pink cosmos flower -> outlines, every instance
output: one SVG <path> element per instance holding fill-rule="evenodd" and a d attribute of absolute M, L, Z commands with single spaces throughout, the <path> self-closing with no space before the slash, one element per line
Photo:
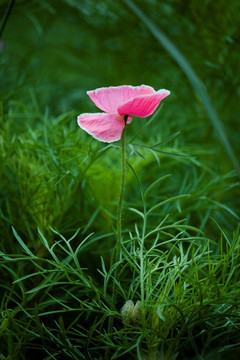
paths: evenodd
<path fill-rule="evenodd" d="M 84 130 L 98 140 L 109 143 L 120 139 L 125 125 L 124 116 L 128 115 L 127 122 L 129 124 L 132 120 L 132 116 L 142 117 L 146 117 L 150 115 L 155 111 L 161 100 L 169 95 L 170 91 L 163 89 L 156 91 L 150 86 L 143 85 L 134 87 L 127 85 L 115 87 L 105 87 L 86 92 L 98 108 L 106 112 L 103 113 L 85 113 L 78 116 L 78 125 Z"/>

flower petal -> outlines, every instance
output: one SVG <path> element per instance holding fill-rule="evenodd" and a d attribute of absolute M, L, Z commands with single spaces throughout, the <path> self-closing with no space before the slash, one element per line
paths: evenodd
<path fill-rule="evenodd" d="M 170 93 L 170 91 L 163 89 L 162 89 L 152 94 L 147 94 L 139 96 L 136 97 L 127 101 L 123 104 L 118 107 L 117 112 L 121 115 L 126 115 L 128 114 L 132 116 L 143 117 L 149 116 L 150 115 L 155 111 L 161 100 L 168 96 Z"/>
<path fill-rule="evenodd" d="M 126 123 L 129 124 L 132 122 L 132 117 L 130 116 L 128 116 Z"/>
<path fill-rule="evenodd" d="M 129 85 L 122 85 L 124 86 L 112 87 L 107 87 L 99 88 L 95 90 L 89 91 L 87 93 L 96 106 L 102 110 L 108 113 L 112 114 L 117 113 L 117 108 L 131 99 L 137 97 L 141 95 L 152 94 L 156 93 L 152 87 L 144 85 L 134 87 Z"/>
<path fill-rule="evenodd" d="M 98 140 L 109 143 L 115 141 L 119 140 L 121 138 L 122 132 L 125 126 L 125 122 L 123 117 L 117 114 L 112 114 L 114 115 L 103 113 L 86 113 L 79 115 L 77 120 L 80 127 L 88 133 Z"/>

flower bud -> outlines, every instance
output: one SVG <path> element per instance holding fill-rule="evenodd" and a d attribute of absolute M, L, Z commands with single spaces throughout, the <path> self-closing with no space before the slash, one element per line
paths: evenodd
<path fill-rule="evenodd" d="M 142 310 L 141 301 L 137 301 L 135 305 L 134 304 L 132 300 L 128 300 L 121 309 L 120 312 L 122 316 L 122 320 L 125 325 L 131 324 L 129 325 L 137 326 L 141 320 L 142 318 Z"/>

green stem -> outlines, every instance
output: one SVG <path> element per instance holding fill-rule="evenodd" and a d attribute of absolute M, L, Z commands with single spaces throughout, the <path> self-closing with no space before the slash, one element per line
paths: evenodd
<path fill-rule="evenodd" d="M 127 114 L 124 118 L 125 122 L 125 126 L 121 138 L 121 175 L 120 194 L 117 211 L 117 240 L 114 252 L 113 258 L 114 262 L 110 265 L 112 266 L 121 260 L 122 235 L 122 211 L 123 205 L 126 175 L 126 130 Z M 112 295 L 112 309 L 116 307 L 117 294 L 116 289 L 116 284 L 117 283 L 113 282 Z M 113 315 L 110 315 L 108 325 L 108 333 L 110 337 L 112 332 L 113 326 Z M 117 280 L 118 278 L 118 266 L 116 266 L 114 273 L 114 279 Z M 109 358 L 109 354 L 110 348 L 108 347 L 105 354 L 105 359 L 108 360 Z"/>
<path fill-rule="evenodd" d="M 115 249 L 115 253 L 113 257 L 114 261 L 114 264 L 121 260 L 122 235 L 122 212 L 124 196 L 125 185 L 126 173 L 126 126 L 125 127 L 122 133 L 121 140 L 121 175 L 120 194 L 117 211 L 117 241 Z M 113 307 L 115 307 L 117 294 L 115 290 L 115 281 L 113 284 Z M 114 277 L 117 281 L 118 277 L 118 266 L 115 267 Z M 124 119 L 126 124 L 127 118 L 125 115 Z"/>
<path fill-rule="evenodd" d="M 118 204 L 117 215 L 117 243 L 116 260 L 119 261 L 120 259 L 121 248 L 122 242 L 122 211 L 124 196 L 125 185 L 126 175 L 126 125 L 125 127 L 122 134 L 121 141 L 121 151 L 122 155 L 121 168 L 121 176 L 120 195 Z"/>

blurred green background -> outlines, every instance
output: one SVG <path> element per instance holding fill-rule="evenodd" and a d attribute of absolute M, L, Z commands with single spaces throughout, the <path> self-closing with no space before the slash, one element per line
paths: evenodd
<path fill-rule="evenodd" d="M 112 220 L 107 211 L 113 213 L 118 196 L 119 152 L 114 148 L 81 177 L 90 146 L 97 151 L 105 145 L 94 141 L 77 126 L 76 118 L 80 113 L 99 111 L 86 95 L 86 91 L 105 86 L 126 84 L 135 85 L 148 84 L 156 89 L 165 88 L 171 90 L 171 96 L 164 100 L 164 105 L 157 119 L 141 135 L 140 142 L 148 146 L 158 142 L 179 131 L 180 135 L 170 145 L 166 145 L 165 151 L 186 155 L 189 159 L 160 157 L 160 168 L 151 152 L 145 160 L 132 156 L 144 185 L 167 173 L 174 174 L 160 197 L 187 192 L 192 194 L 192 198 L 178 212 L 196 225 L 204 228 L 211 215 L 231 232 L 239 218 L 239 186 L 234 166 L 219 132 L 228 140 L 237 161 L 239 156 L 239 143 L 240 81 L 239 53 L 240 32 L 239 21 L 240 5 L 239 1 L 192 0 L 188 1 L 172 0 L 163 1 L 151 0 L 134 1 L 135 5 L 146 15 L 151 24 L 158 26 L 179 50 L 202 82 L 202 86 L 207 92 L 224 128 L 217 124 L 213 126 L 200 95 L 192 85 L 183 69 L 153 35 L 130 1 L 90 0 L 27 1 L 23 0 L 10 1 L 2 0 L 0 6 L 2 25 L 2 50 L 0 54 L 1 138 L 2 165 L 1 198 L 1 222 L 4 232 L 11 225 L 17 224 L 24 234 L 31 234 L 37 226 L 47 229 L 49 225 L 57 227 L 60 231 L 85 226 L 98 206 L 103 206 L 107 210 L 94 220 L 95 226 L 103 231 L 111 230 Z M 128 128 L 129 140 L 145 123 L 146 119 L 135 119 Z M 129 180 L 126 198 L 132 202 L 137 193 L 135 180 Z M 153 202 L 159 200 L 156 193 Z"/>
<path fill-rule="evenodd" d="M 127 84 L 138 85 L 143 83 L 153 85 L 156 89 L 164 87 L 172 91 L 164 117 L 179 123 L 178 127 L 192 133 L 194 141 L 214 142 L 213 132 L 195 94 L 181 70 L 162 47 L 157 42 L 143 23 L 130 9 L 124 1 L 67 0 L 63 1 L 31 1 L 15 0 L 2 35 L 4 46 L 1 56 L 1 96 L 4 101 L 20 99 L 25 102 L 29 101 L 29 87 L 33 88 L 42 110 L 47 106 L 53 115 L 73 109 L 78 113 L 96 109 L 86 97 L 85 91 L 103 86 Z M 189 61 L 206 87 L 234 145 L 237 145 L 238 135 L 236 131 L 240 91 L 239 84 L 239 16 L 240 6 L 238 1 L 191 1 L 168 0 L 163 2 L 154 0 L 135 1 L 147 16 L 163 30 Z M 2 0 L 0 9 L 2 18 L 10 1 Z M 197 139 L 192 132 L 192 123 L 198 121 Z M 189 121 L 182 125 L 183 118 Z M 166 121 L 171 126 L 172 121 Z"/>

